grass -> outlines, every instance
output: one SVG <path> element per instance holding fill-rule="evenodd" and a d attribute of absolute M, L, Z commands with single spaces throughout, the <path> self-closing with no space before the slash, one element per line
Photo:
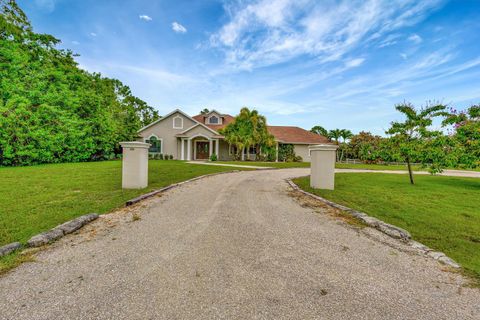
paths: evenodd
<path fill-rule="evenodd" d="M 24 243 L 32 236 L 78 216 L 93 212 L 101 214 L 106 213 L 124 205 L 127 200 L 155 189 L 202 175 L 207 174 L 228 171 L 232 171 L 232 167 L 203 166 L 191 164 L 179 161 L 167 161 L 155 160 L 149 162 L 149 188 L 137 190 L 121 190 L 121 161 L 114 161 L 41 165 L 28 167 L 0 168 L 0 246 L 17 241 Z M 13 254 L 8 257 L 0 258 L 0 267 L 12 264 L 18 254 Z"/>
<path fill-rule="evenodd" d="M 342 169 L 358 169 L 379 170 L 408 170 L 407 165 L 395 165 L 373 164 L 355 164 L 337 163 L 335 168 Z M 417 171 L 422 170 L 421 166 L 415 165 L 411 167 L 413 171 Z"/>
<path fill-rule="evenodd" d="M 214 163 L 219 164 L 240 165 L 246 165 L 263 167 L 282 168 L 305 168 L 310 167 L 310 163 L 308 162 L 271 162 L 251 161 L 217 161 Z"/>
<path fill-rule="evenodd" d="M 214 162 L 219 164 L 242 165 L 247 165 L 264 167 L 283 168 L 310 168 L 310 162 L 271 162 L 249 161 L 218 161 Z M 407 170 L 406 165 L 390 165 L 368 164 L 349 164 L 337 163 L 335 168 L 348 169 L 359 169 L 382 170 Z M 420 170 L 420 166 L 414 166 L 412 170 Z"/>
<path fill-rule="evenodd" d="M 308 177 L 299 178 L 294 180 L 301 188 L 335 202 L 359 210 L 384 221 L 403 228 L 409 231 L 414 239 L 440 251 L 444 252 L 463 266 L 466 271 L 480 281 L 480 212 L 479 207 L 480 179 L 438 176 L 415 176 L 416 184 L 410 186 L 407 175 L 354 173 L 336 173 L 335 190 L 318 190 L 310 188 Z"/>

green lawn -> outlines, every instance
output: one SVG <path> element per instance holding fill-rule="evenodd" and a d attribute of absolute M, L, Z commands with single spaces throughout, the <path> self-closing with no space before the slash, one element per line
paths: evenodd
<path fill-rule="evenodd" d="M 263 167 L 284 168 L 303 168 L 310 167 L 310 163 L 308 162 L 272 162 L 250 161 L 217 161 L 214 163 L 219 164 L 239 165 L 243 165 L 258 166 Z"/>
<path fill-rule="evenodd" d="M 271 162 L 249 161 L 217 161 L 218 164 L 246 165 L 266 167 L 281 168 L 309 168 L 311 163 L 307 162 Z M 382 170 L 407 170 L 407 167 L 403 165 L 388 165 L 366 164 L 349 164 L 337 163 L 335 168 L 350 169 L 359 169 Z M 420 167 L 414 165 L 413 170 L 420 170 Z"/>
<path fill-rule="evenodd" d="M 205 174 L 235 170 L 230 167 L 204 166 L 196 165 L 178 161 L 170 161 L 152 160 L 149 164 L 149 187 L 141 190 L 121 190 L 121 161 L 114 161 L 41 165 L 28 167 L 0 168 L 0 246 L 15 241 L 25 242 L 32 236 L 80 215 L 94 212 L 99 213 L 106 213 L 124 205 L 125 201 L 155 189 Z"/>
<path fill-rule="evenodd" d="M 344 169 L 358 169 L 379 170 L 408 170 L 407 166 L 405 165 L 394 165 L 372 164 L 353 164 L 337 163 L 335 168 Z M 412 166 L 412 170 L 417 171 L 422 170 L 421 166 L 415 165 L 417 166 Z M 425 170 L 427 169 L 422 169 Z"/>
<path fill-rule="evenodd" d="M 480 179 L 437 176 L 415 176 L 416 184 L 410 186 L 407 175 L 356 173 L 336 173 L 335 190 L 315 190 L 309 187 L 309 177 L 299 178 L 294 180 L 302 189 L 316 194 L 338 203 L 358 210 L 405 229 L 411 233 L 414 239 L 446 254 L 461 264 L 467 272 L 480 279 L 480 211 L 479 207 L 480 185 Z"/>

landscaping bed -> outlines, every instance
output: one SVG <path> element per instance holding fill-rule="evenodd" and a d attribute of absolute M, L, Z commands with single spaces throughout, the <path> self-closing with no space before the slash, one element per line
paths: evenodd
<path fill-rule="evenodd" d="M 438 176 L 416 176 L 416 185 L 410 185 L 406 176 L 377 173 L 373 174 L 363 173 L 336 173 L 335 190 L 317 190 L 309 187 L 309 177 L 298 178 L 293 180 L 302 189 L 337 203 L 366 213 L 381 220 L 409 231 L 414 239 L 436 250 L 441 251 L 462 265 L 467 272 L 480 280 L 480 211 L 478 207 L 478 197 L 480 193 L 480 179 Z"/>

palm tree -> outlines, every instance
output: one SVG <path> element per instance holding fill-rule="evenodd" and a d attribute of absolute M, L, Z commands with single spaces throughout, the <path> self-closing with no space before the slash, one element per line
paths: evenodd
<path fill-rule="evenodd" d="M 341 129 L 333 129 L 328 132 L 328 136 L 329 138 L 334 140 L 337 145 L 339 145 L 339 140 L 341 136 Z M 339 160 L 338 151 L 337 149 L 336 156 L 336 161 L 338 161 Z"/>
<path fill-rule="evenodd" d="M 317 125 L 313 127 L 312 127 L 310 131 L 313 133 L 327 137 L 328 137 L 328 132 L 324 127 Z"/>
<path fill-rule="evenodd" d="M 258 155 L 262 147 L 271 147 L 275 144 L 274 137 L 267 131 L 267 122 L 265 117 L 259 114 L 257 110 L 251 110 L 245 107 L 244 106 L 236 117 L 234 121 L 222 129 L 222 133 L 225 137 L 225 139 L 229 144 L 237 147 L 237 158 L 238 156 L 238 152 L 241 152 L 241 159 L 244 160 L 244 156 L 245 150 L 249 150 L 251 146 L 256 146 L 256 154 Z"/>
<path fill-rule="evenodd" d="M 353 135 L 353 134 L 350 130 L 346 129 L 342 129 L 341 131 L 340 129 L 340 136 L 343 140 L 343 145 L 341 149 L 340 161 L 341 160 L 343 160 L 344 152 L 344 151 L 346 147 L 346 140 L 350 139 Z"/>

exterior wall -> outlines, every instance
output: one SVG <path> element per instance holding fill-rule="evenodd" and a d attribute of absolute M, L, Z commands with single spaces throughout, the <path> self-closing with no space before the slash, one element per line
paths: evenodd
<path fill-rule="evenodd" d="M 309 145 L 303 144 L 293 144 L 294 148 L 294 151 L 297 156 L 301 156 L 303 160 L 303 162 L 311 162 L 311 158 L 309 154 Z"/>
<path fill-rule="evenodd" d="M 179 113 L 180 112 L 176 112 L 171 115 L 163 119 L 157 123 L 141 132 L 139 134 L 143 139 L 144 142 L 147 139 L 153 134 L 157 137 L 162 140 L 162 153 L 164 154 L 173 155 L 174 159 L 180 159 L 180 143 L 176 140 L 179 140 L 175 135 L 180 133 L 195 125 L 197 123 Z M 177 115 L 183 119 L 183 129 L 173 129 L 173 120 Z"/>
<path fill-rule="evenodd" d="M 229 155 L 229 146 L 227 142 L 223 140 L 220 140 L 219 147 L 219 151 L 218 160 L 225 161 L 233 160 L 233 155 Z"/>
<path fill-rule="evenodd" d="M 199 125 L 200 126 L 195 127 L 184 134 L 190 137 L 193 137 L 197 135 L 202 135 L 207 137 L 210 138 L 215 135 L 214 133 L 204 127 Z"/>

